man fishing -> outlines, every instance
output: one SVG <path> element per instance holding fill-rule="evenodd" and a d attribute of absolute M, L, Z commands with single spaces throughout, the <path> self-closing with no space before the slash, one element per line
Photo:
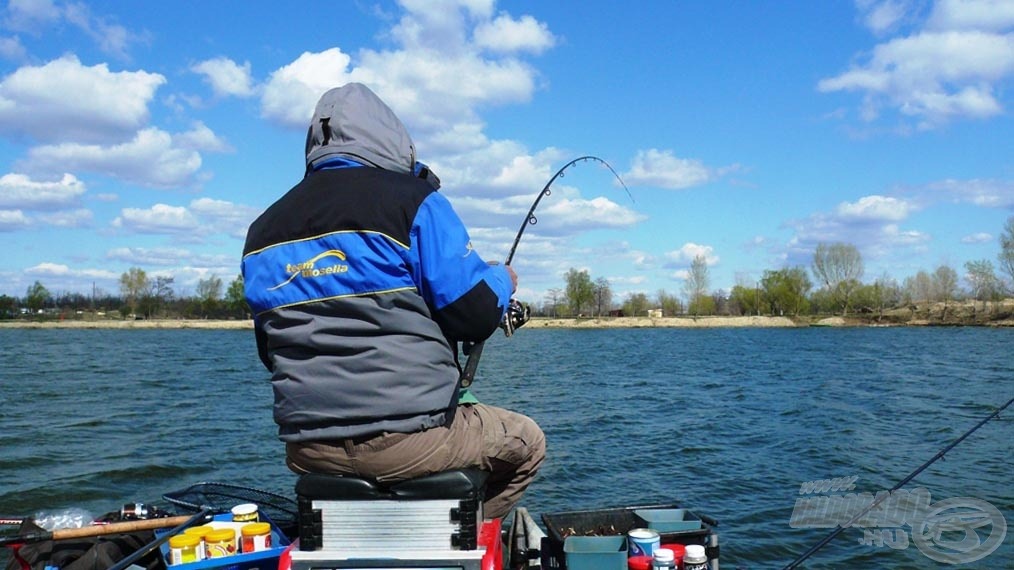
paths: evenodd
<path fill-rule="evenodd" d="M 246 298 L 255 315 L 255 331 L 259 356 L 272 375 L 275 417 L 291 471 L 343 474 L 393 482 L 460 468 L 478 468 L 490 472 L 483 512 L 489 518 L 506 516 L 530 484 L 545 457 L 545 437 L 535 422 L 524 415 L 472 401 L 459 403 L 458 342 L 481 343 L 500 326 L 518 281 L 509 265 L 486 264 L 472 248 L 466 228 L 439 189 L 439 179 L 416 159 L 415 148 L 405 127 L 388 106 L 363 84 L 352 83 L 326 92 L 317 103 L 306 139 L 306 170 L 304 178 L 262 214 L 249 228 L 242 263 Z"/>

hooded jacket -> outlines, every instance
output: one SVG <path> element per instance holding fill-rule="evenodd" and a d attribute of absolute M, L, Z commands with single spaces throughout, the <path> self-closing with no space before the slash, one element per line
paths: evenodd
<path fill-rule="evenodd" d="M 511 283 L 505 267 L 488 265 L 473 250 L 465 227 L 434 183 L 416 176 L 415 149 L 405 127 L 389 108 L 365 86 L 353 83 L 326 92 L 318 102 L 306 137 L 306 176 L 251 224 L 244 249 L 242 267 L 246 297 L 254 315 L 258 354 L 272 374 L 275 419 L 282 441 L 334 440 L 390 432 L 413 432 L 447 424 L 454 416 L 458 385 L 457 341 L 483 341 L 497 329 L 509 302 Z"/>

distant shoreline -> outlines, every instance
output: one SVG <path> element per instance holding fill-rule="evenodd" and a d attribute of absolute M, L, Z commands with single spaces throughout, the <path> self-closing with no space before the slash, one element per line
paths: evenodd
<path fill-rule="evenodd" d="M 1008 319 L 986 322 L 969 322 L 965 321 L 939 322 L 917 318 L 903 321 L 897 320 L 878 322 L 869 318 L 824 317 L 811 319 L 770 316 L 680 316 L 676 317 L 602 317 L 568 318 L 534 317 L 524 328 L 569 328 L 592 329 L 621 328 L 787 328 L 828 327 L 938 326 L 980 326 L 1009 327 L 1014 326 L 1014 320 Z M 253 330 L 253 320 L 164 319 L 122 320 L 72 319 L 68 320 L 38 321 L 16 320 L 0 321 L 0 329 L 191 329 Z"/>
<path fill-rule="evenodd" d="M 723 316 L 702 317 L 663 317 L 659 318 L 637 317 L 569 318 L 534 317 L 525 327 L 530 328 L 714 328 L 727 327 L 786 328 L 803 326 L 786 317 L 746 316 L 729 317 Z M 241 330 L 254 328 L 252 320 L 159 319 L 119 320 L 0 321 L 0 328 L 51 329 L 214 329 Z"/>
<path fill-rule="evenodd" d="M 797 322 L 787 317 L 755 316 L 718 316 L 682 317 L 642 317 L 564 318 L 535 317 L 524 327 L 529 328 L 789 328 L 810 326 L 810 322 Z M 0 328 L 49 329 L 214 329 L 241 330 L 254 328 L 252 320 L 157 319 L 132 320 L 118 320 L 0 321 Z M 860 323 L 848 323 L 840 317 L 831 317 L 812 323 L 823 326 L 835 326 L 864 325 Z"/>
<path fill-rule="evenodd" d="M 31 329 L 223 329 L 234 330 L 253 329 L 253 320 L 174 319 L 115 320 L 99 320 L 69 319 L 71 320 L 36 321 L 18 320 L 0 321 L 0 329 L 8 328 Z"/>

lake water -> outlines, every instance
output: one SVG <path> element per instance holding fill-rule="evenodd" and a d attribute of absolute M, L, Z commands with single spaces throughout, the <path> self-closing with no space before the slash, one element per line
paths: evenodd
<path fill-rule="evenodd" d="M 481 401 L 528 413 L 545 429 L 550 457 L 522 503 L 533 515 L 641 504 L 679 504 L 718 520 L 723 567 L 781 568 L 832 530 L 789 525 L 803 482 L 854 476 L 856 493 L 887 490 L 1014 395 L 1014 331 L 979 328 L 642 329 L 574 330 L 531 328 L 506 339 L 499 334 L 487 343 L 474 388 Z M 283 465 L 283 448 L 275 437 L 268 377 L 256 356 L 252 332 L 217 330 L 5 330 L 0 330 L 0 516 L 27 515 L 78 507 L 100 515 L 129 502 L 159 502 L 161 495 L 200 481 L 229 482 L 291 496 L 294 477 Z M 968 497 L 991 505 L 1014 525 L 1013 405 L 904 487 L 927 489 L 934 501 Z M 894 548 L 862 530 L 851 527 L 807 561 L 804 568 L 950 568 L 929 558 L 909 540 L 907 548 Z M 1014 537 L 1009 536 L 992 554 L 962 568 L 1014 568 Z M 995 532 L 988 526 L 971 531 L 983 542 Z"/>

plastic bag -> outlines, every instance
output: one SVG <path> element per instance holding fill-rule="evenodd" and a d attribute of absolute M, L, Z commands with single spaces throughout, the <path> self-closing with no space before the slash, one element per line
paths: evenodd
<path fill-rule="evenodd" d="M 35 524 L 44 529 L 50 531 L 61 529 L 80 528 L 90 525 L 94 519 L 93 515 L 89 511 L 79 508 L 69 508 L 64 510 L 52 512 L 47 512 L 43 511 L 35 514 L 33 518 Z"/>

